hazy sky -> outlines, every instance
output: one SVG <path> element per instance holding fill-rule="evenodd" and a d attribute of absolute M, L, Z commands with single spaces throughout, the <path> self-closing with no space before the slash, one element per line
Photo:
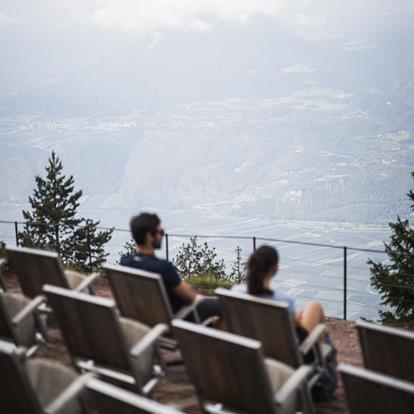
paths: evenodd
<path fill-rule="evenodd" d="M 367 0 L 363 2 L 354 0 L 345 2 L 329 0 L 157 0 L 35 0 L 4 1 L 0 1 L 0 24 L 4 27 L 8 27 L 5 32 L 12 31 L 12 25 L 28 28 L 32 28 L 52 34 L 56 31 L 78 29 L 92 31 L 101 28 L 143 35 L 153 35 L 169 29 L 200 32 L 214 30 L 214 23 L 216 19 L 229 22 L 234 22 L 242 25 L 251 23 L 258 16 L 268 16 L 294 33 L 305 38 L 320 39 L 335 37 L 344 37 L 349 33 L 362 27 L 365 30 L 386 24 L 387 17 L 400 14 L 407 14 L 408 10 L 412 10 L 412 2 L 408 0 Z"/>
<path fill-rule="evenodd" d="M 0 1 L 0 50 L 2 62 L 0 72 L 0 109 L 4 112 L 12 108 L 13 112 L 65 108 L 69 105 L 87 105 L 104 107 L 115 103 L 130 109 L 149 101 L 160 101 L 171 96 L 195 94 L 191 99 L 208 99 L 235 95 L 235 91 L 243 89 L 243 78 L 233 74 L 239 70 L 262 79 L 262 83 L 269 83 L 269 75 L 263 76 L 264 71 L 274 71 L 275 79 L 285 79 L 284 75 L 301 74 L 334 77 L 332 73 L 325 75 L 320 70 L 331 61 L 340 64 L 352 54 L 382 54 L 377 48 L 386 47 L 387 39 L 392 43 L 393 59 L 412 57 L 414 6 L 413 0 L 354 0 L 348 1 L 316 0 L 37 0 Z M 214 76 L 218 78 L 223 95 L 205 92 L 214 82 Z M 249 91 L 249 95 L 262 95 L 261 86 L 256 84 Z"/>

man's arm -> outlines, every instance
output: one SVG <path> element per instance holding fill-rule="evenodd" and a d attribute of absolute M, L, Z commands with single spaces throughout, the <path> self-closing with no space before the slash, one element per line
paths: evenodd
<path fill-rule="evenodd" d="M 185 301 L 186 303 L 191 304 L 192 304 L 201 297 L 193 287 L 184 281 L 181 281 L 173 290 L 175 294 Z"/>

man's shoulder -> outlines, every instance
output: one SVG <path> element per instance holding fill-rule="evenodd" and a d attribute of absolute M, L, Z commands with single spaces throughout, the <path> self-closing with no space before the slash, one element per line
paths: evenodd
<path fill-rule="evenodd" d="M 141 268 L 145 269 L 146 268 L 150 268 L 147 270 L 153 269 L 153 271 L 165 271 L 175 267 L 172 263 L 167 260 L 159 258 L 155 256 L 143 256 L 136 254 L 127 255 L 122 257 L 120 263 L 122 265 L 133 267 Z"/>
<path fill-rule="evenodd" d="M 119 263 L 122 265 L 126 266 L 135 267 L 134 264 L 138 262 L 137 258 L 138 256 L 134 254 L 128 254 L 130 255 L 126 255 L 122 256 Z"/>

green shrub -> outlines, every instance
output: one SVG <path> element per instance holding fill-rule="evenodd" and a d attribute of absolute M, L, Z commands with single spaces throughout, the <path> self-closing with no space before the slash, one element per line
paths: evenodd
<path fill-rule="evenodd" d="M 218 258 L 215 247 L 210 247 L 207 242 L 199 243 L 196 236 L 191 238 L 189 243 L 183 243 L 180 247 L 174 260 L 174 264 L 179 272 L 183 277 L 185 279 L 193 277 L 208 275 L 213 278 L 218 279 L 226 278 L 225 266 L 223 260 Z"/>
<path fill-rule="evenodd" d="M 119 263 L 123 256 L 131 255 L 137 252 L 137 246 L 134 240 L 132 239 L 125 243 L 122 250 L 119 254 L 119 258 L 118 263 Z"/>

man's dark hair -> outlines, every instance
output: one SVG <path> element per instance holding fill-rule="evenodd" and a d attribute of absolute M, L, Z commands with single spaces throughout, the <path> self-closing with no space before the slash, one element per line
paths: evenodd
<path fill-rule="evenodd" d="M 142 213 L 138 215 L 133 217 L 130 222 L 130 227 L 132 234 L 133 238 L 137 245 L 145 245 L 145 235 L 149 232 L 153 235 L 155 235 L 157 231 L 157 227 L 161 222 L 159 218 L 156 214 L 146 213 Z"/>

